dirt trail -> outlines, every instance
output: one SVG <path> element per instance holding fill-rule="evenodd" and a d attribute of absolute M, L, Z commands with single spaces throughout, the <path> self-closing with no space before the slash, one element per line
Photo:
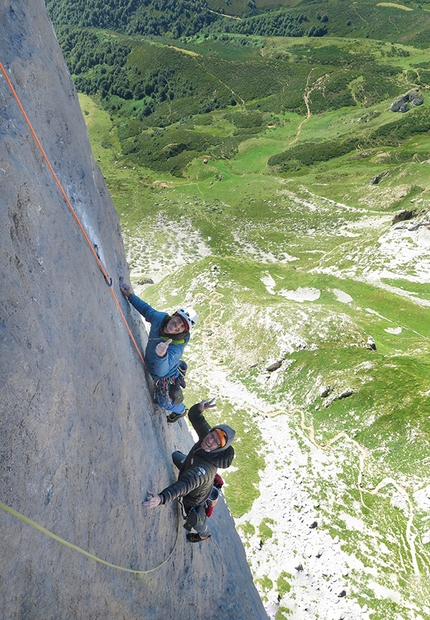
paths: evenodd
<path fill-rule="evenodd" d="M 313 91 L 318 89 L 323 86 L 324 80 L 330 76 L 325 74 L 316 80 L 312 87 L 309 86 L 309 82 L 311 78 L 312 73 L 314 70 L 312 68 L 307 77 L 306 85 L 304 90 L 303 97 L 307 111 L 305 119 L 302 120 L 298 126 L 295 138 L 290 142 L 290 146 L 298 141 L 301 131 L 303 125 L 310 119 L 312 115 L 310 107 L 310 96 Z"/>
<path fill-rule="evenodd" d="M 224 13 L 220 13 L 220 12 L 214 10 L 208 9 L 209 11 L 210 12 L 215 14 L 223 18 L 227 18 L 236 20 L 241 21 L 242 18 L 238 17 L 239 16 L 229 15 Z"/>
<path fill-rule="evenodd" d="M 359 18 L 360 19 L 367 25 L 368 25 L 368 23 L 366 19 L 360 15 L 357 9 L 356 4 L 358 3 L 354 2 L 353 1 L 352 7 L 351 7 Z"/>
<path fill-rule="evenodd" d="M 301 429 L 308 432 L 308 438 L 314 446 L 322 450 L 328 450 L 334 443 L 343 438 L 357 448 L 359 455 L 359 469 L 357 479 L 357 486 L 361 496 L 361 501 L 364 506 L 362 495 L 366 493 L 373 495 L 378 495 L 379 491 L 387 486 L 392 485 L 404 498 L 408 506 L 409 512 L 406 527 L 406 540 L 410 553 L 415 575 L 420 577 L 420 572 L 417 561 L 415 542 L 415 536 L 412 532 L 414 513 L 413 504 L 406 489 L 391 477 L 385 477 L 373 488 L 363 488 L 362 483 L 364 472 L 365 461 L 369 454 L 367 450 L 343 431 L 339 432 L 323 445 L 318 443 L 315 439 L 315 431 L 313 425 L 305 426 L 305 419 L 303 410 L 299 409 L 294 409 L 292 413 L 299 412 L 301 416 Z"/>

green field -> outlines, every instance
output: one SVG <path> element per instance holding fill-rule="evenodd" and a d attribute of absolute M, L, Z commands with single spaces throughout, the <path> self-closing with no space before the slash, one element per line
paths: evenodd
<path fill-rule="evenodd" d="M 222 43 L 211 35 L 172 41 L 129 37 L 128 71 L 137 76 L 161 66 L 174 86 L 174 99 L 156 102 L 150 115 L 141 115 L 143 102 L 79 95 L 96 158 L 119 213 L 135 290 L 156 307 L 172 309 L 186 302 L 195 305 L 201 320 L 189 352 L 190 378 L 186 394 L 188 404 L 209 394 L 216 395 L 221 409 L 238 432 L 236 470 L 226 475 L 229 506 L 236 519 L 246 518 L 260 492 L 258 481 L 271 456 L 259 420 L 282 417 L 309 460 L 303 485 L 329 523 L 330 534 L 341 541 L 342 548 L 376 571 L 372 579 L 399 594 L 399 601 L 375 596 L 367 574 L 351 571 L 354 594 L 361 605 L 367 604 L 372 619 L 426 618 L 429 565 L 426 505 L 415 500 L 428 487 L 429 403 L 430 296 L 428 227 L 430 150 L 427 51 L 423 46 L 424 23 L 417 36 L 394 37 L 386 25 L 411 24 L 426 11 L 411 3 L 404 7 L 328 3 L 323 10 L 338 27 L 337 37 L 252 39 L 243 49 L 232 34 Z M 262 596 L 270 600 L 270 592 L 286 596 L 276 618 L 286 618 L 292 576 L 281 568 L 275 580 L 256 567 L 250 543 L 254 536 L 277 544 L 271 521 L 239 526 Z M 388 109 L 395 98 L 413 89 L 424 93 L 424 103 L 401 115 Z M 322 451 L 338 469 L 336 480 L 313 474 L 312 445 Z M 346 23 L 355 10 L 355 35 L 340 32 L 341 19 Z M 185 74 L 193 76 L 193 92 L 186 96 Z M 363 524 L 362 532 L 346 525 L 352 516 Z M 393 218 L 406 210 L 408 219 L 393 224 Z M 238 11 L 235 0 L 225 8 Z M 369 347 L 369 337 L 374 339 L 376 350 Z M 151 277 L 153 285 L 138 284 Z M 266 370 L 276 361 L 280 368 Z M 380 18 L 385 12 L 395 20 Z"/>

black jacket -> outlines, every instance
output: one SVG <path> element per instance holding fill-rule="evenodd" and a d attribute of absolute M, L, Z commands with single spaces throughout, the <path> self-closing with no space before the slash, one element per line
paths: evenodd
<path fill-rule="evenodd" d="M 210 494 L 218 468 L 226 469 L 230 466 L 234 458 L 234 450 L 231 445 L 235 432 L 228 425 L 217 425 L 211 428 L 196 404 L 189 411 L 189 418 L 198 435 L 199 439 L 189 452 L 179 473 L 178 480 L 158 494 L 164 504 L 182 496 L 185 509 L 203 504 Z M 222 448 L 206 453 L 200 446 L 201 440 L 215 427 L 223 429 L 227 436 L 227 444 Z"/>

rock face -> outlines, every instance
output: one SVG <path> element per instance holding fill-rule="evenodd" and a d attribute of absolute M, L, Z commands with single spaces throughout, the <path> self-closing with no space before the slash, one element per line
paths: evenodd
<path fill-rule="evenodd" d="M 404 221 L 410 220 L 416 217 L 418 213 L 414 210 L 403 210 L 394 216 L 392 220 L 392 225 L 393 225 L 399 222 Z"/>
<path fill-rule="evenodd" d="M 407 112 L 411 107 L 415 107 L 423 104 L 424 100 L 423 94 L 416 90 L 412 90 L 407 93 L 397 98 L 390 106 L 390 110 L 394 112 Z"/>
<path fill-rule="evenodd" d="M 390 171 L 384 171 L 376 175 L 371 179 L 370 183 L 374 185 L 379 184 L 380 181 L 390 176 Z"/>
<path fill-rule="evenodd" d="M 163 413 L 152 406 L 145 370 L 133 346 L 114 299 L 125 314 L 140 345 L 145 345 L 145 332 L 119 292 L 118 276 L 128 276 L 118 218 L 93 157 L 76 95 L 42 0 L 3 0 L 0 10 L 0 60 L 57 176 L 112 281 L 112 290 L 108 287 L 91 250 L 68 207 L 4 77 L 0 73 L 0 168 L 1 190 L 0 233 L 1 271 L 0 324 L 1 351 L 0 540 L 2 552 L 0 594 L 2 619 L 42 620 L 101 619 L 262 619 L 267 617 L 251 578 L 244 551 L 225 502 L 219 501 L 211 519 L 212 539 L 200 545 L 187 544 L 176 504 L 145 512 L 140 505 L 147 490 L 161 490 L 175 478 L 170 456 L 174 449 L 188 450 L 194 441 L 184 420 L 168 427 Z M 95 557 L 88 556 L 39 530 L 36 523 Z M 136 574 L 100 563 L 96 557 L 121 568 L 149 572 Z M 22 522 L 7 506 L 35 522 Z"/>

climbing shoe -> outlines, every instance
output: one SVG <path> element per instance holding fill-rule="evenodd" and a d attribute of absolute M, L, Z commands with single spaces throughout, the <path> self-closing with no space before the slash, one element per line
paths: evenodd
<path fill-rule="evenodd" d="M 175 422 L 186 415 L 187 411 L 186 408 L 183 413 L 179 414 L 173 412 L 168 415 L 167 418 L 167 422 L 169 423 L 173 423 Z"/>
<path fill-rule="evenodd" d="M 188 541 L 194 543 L 201 542 L 209 539 L 211 537 L 210 533 L 209 535 L 205 537 L 201 537 L 200 534 L 196 533 L 188 533 L 186 536 Z"/>

